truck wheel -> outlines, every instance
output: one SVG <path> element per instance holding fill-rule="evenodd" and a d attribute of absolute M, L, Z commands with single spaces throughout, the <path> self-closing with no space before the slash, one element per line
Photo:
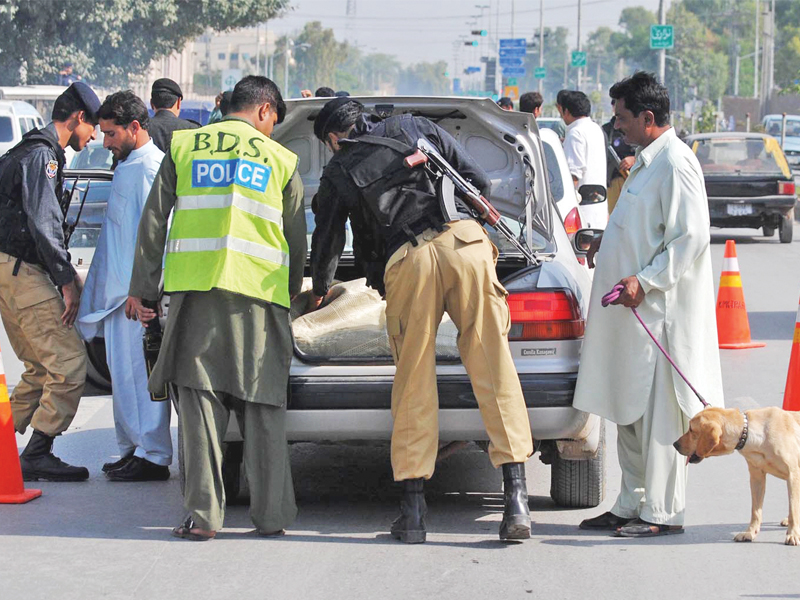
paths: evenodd
<path fill-rule="evenodd" d="M 770 226 L 764 225 L 762 227 L 762 232 L 765 237 L 772 237 L 775 233 L 775 228 Z"/>
<path fill-rule="evenodd" d="M 605 423 L 603 421 L 600 441 L 597 454 L 594 458 L 585 460 L 565 460 L 557 452 L 553 453 L 551 469 L 551 483 L 550 496 L 558 506 L 570 508 L 589 508 L 598 506 L 604 500 L 605 490 Z"/>
<path fill-rule="evenodd" d="M 793 216 L 791 212 L 790 213 L 781 217 L 780 227 L 779 232 L 779 238 L 781 243 L 791 243 L 793 238 Z"/>

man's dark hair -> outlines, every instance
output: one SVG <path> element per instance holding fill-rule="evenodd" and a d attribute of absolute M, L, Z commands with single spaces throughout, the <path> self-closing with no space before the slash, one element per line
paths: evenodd
<path fill-rule="evenodd" d="M 245 77 L 236 84 L 233 90 L 230 101 L 230 112 L 241 112 L 263 104 L 268 103 L 275 109 L 278 115 L 278 123 L 282 122 L 286 111 L 286 107 L 278 86 L 271 80 L 263 76 L 251 75 Z"/>
<path fill-rule="evenodd" d="M 151 94 L 151 102 L 155 110 L 169 108 L 173 108 L 180 97 L 166 91 L 156 91 Z"/>
<path fill-rule="evenodd" d="M 131 90 L 126 90 L 114 93 L 106 97 L 98 112 L 98 119 L 113 120 L 115 124 L 124 127 L 129 126 L 134 120 L 139 122 L 142 128 L 148 130 L 149 116 L 148 111 L 143 101 Z"/>
<path fill-rule="evenodd" d="M 669 124 L 670 102 L 669 95 L 666 87 L 659 82 L 654 74 L 642 71 L 637 71 L 633 75 L 614 84 L 610 89 L 610 97 L 615 100 L 624 99 L 625 108 L 631 111 L 636 118 L 641 112 L 647 110 L 654 114 L 656 126 L 663 127 Z"/>
<path fill-rule="evenodd" d="M 573 117 L 588 117 L 591 112 L 591 103 L 588 97 L 583 92 L 575 90 L 561 90 L 558 94 L 557 99 L 557 103 L 564 109 L 568 110 Z"/>
<path fill-rule="evenodd" d="M 315 92 L 315 97 L 334 97 L 335 93 L 333 89 L 329 87 L 323 86 L 318 88 Z"/>
<path fill-rule="evenodd" d="M 219 107 L 221 115 L 223 116 L 227 115 L 230 111 L 230 107 L 232 92 L 230 91 L 224 91 L 221 98 Z"/>
<path fill-rule="evenodd" d="M 498 106 L 502 108 L 513 108 L 513 102 L 510 97 L 501 97 L 497 102 Z"/>
<path fill-rule="evenodd" d="M 315 121 L 314 127 L 314 131 L 317 138 L 325 142 L 328 132 L 344 132 L 354 125 L 364 111 L 364 106 L 359 102 L 346 97 L 339 97 L 328 102 L 319 113 Z"/>
<path fill-rule="evenodd" d="M 519 108 L 520 112 L 533 113 L 535 109 L 541 107 L 543 103 L 543 99 L 542 95 L 534 91 L 528 92 L 521 95 L 519 101 Z"/>
<path fill-rule="evenodd" d="M 69 94 L 61 94 L 55 101 L 51 115 L 51 120 L 58 122 L 66 122 L 72 114 L 79 111 L 85 111 L 85 119 L 87 122 L 97 124 L 86 110 L 84 105 L 74 96 Z"/>

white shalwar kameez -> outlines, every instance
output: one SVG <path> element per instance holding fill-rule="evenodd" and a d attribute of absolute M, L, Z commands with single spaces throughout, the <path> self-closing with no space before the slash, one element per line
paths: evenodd
<path fill-rule="evenodd" d="M 151 141 L 134 151 L 115 169 L 105 218 L 83 291 L 76 327 L 86 341 L 96 337 L 105 337 L 106 356 L 112 379 L 114 416 L 117 439 L 121 456 L 132 454 L 158 465 L 169 465 L 172 460 L 172 446 L 170 434 L 170 402 L 152 402 L 147 387 L 147 375 L 142 344 L 143 328 L 139 322 L 126 319 L 124 312 L 131 276 L 138 226 L 144 205 L 164 154 Z"/>
<path fill-rule="evenodd" d="M 600 298 L 622 279 L 636 274 L 646 296 L 637 311 L 691 382 L 712 406 L 724 405 L 715 315 L 715 295 L 710 252 L 710 226 L 707 200 L 701 168 L 692 150 L 669 129 L 637 154 L 636 160 L 612 214 L 597 257 L 586 332 L 574 402 L 576 408 L 602 416 L 618 424 L 618 450 L 622 476 L 621 491 L 611 512 L 623 518 L 639 517 L 650 523 L 682 526 L 684 519 L 687 465 L 671 444 L 687 430 L 688 421 L 703 405 L 661 354 L 630 310 L 620 305 L 601 308 Z"/>

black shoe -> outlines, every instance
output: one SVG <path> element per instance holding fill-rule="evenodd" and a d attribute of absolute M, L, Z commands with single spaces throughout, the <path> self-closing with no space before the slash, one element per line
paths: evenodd
<path fill-rule="evenodd" d="M 392 523 L 391 530 L 392 536 L 401 541 L 408 544 L 424 543 L 426 539 L 425 517 L 427 510 L 423 488 L 423 478 L 403 480 L 404 489 L 401 504 L 401 515 Z"/>
<path fill-rule="evenodd" d="M 101 470 L 105 473 L 118 469 L 126 465 L 131 458 L 133 458 L 133 451 L 121 457 L 118 461 L 104 463 Z"/>
<path fill-rule="evenodd" d="M 499 532 L 500 540 L 521 540 L 530 539 L 531 521 L 528 503 L 528 498 L 524 463 L 508 463 L 502 465 L 504 484 L 504 513 Z"/>
<path fill-rule="evenodd" d="M 626 518 L 620 517 L 614 514 L 609 511 L 593 518 L 586 519 L 580 523 L 579 528 L 584 530 L 615 531 L 637 519 Z"/>
<path fill-rule="evenodd" d="M 133 481 L 137 482 L 146 481 L 164 481 L 169 479 L 170 475 L 169 468 L 166 466 L 158 465 L 142 458 L 134 456 L 121 468 L 106 473 L 107 478 L 113 481 Z"/>
<path fill-rule="evenodd" d="M 20 456 L 20 464 L 24 481 L 28 482 L 41 480 L 69 482 L 84 481 L 89 478 L 89 471 L 84 467 L 77 467 L 69 465 L 52 454 L 52 447 L 54 439 L 34 429 L 32 437 Z"/>

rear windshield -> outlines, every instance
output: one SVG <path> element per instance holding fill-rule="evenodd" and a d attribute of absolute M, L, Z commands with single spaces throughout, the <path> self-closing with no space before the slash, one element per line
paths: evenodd
<path fill-rule="evenodd" d="M 2 116 L 0 119 L 0 142 L 6 142 L 13 141 L 13 137 L 12 117 Z"/>
<path fill-rule="evenodd" d="M 792 177 L 789 168 L 777 142 L 770 138 L 756 138 L 718 139 L 699 139 L 694 142 L 693 149 L 705 174 L 748 175 L 774 175 L 780 177 Z"/>

